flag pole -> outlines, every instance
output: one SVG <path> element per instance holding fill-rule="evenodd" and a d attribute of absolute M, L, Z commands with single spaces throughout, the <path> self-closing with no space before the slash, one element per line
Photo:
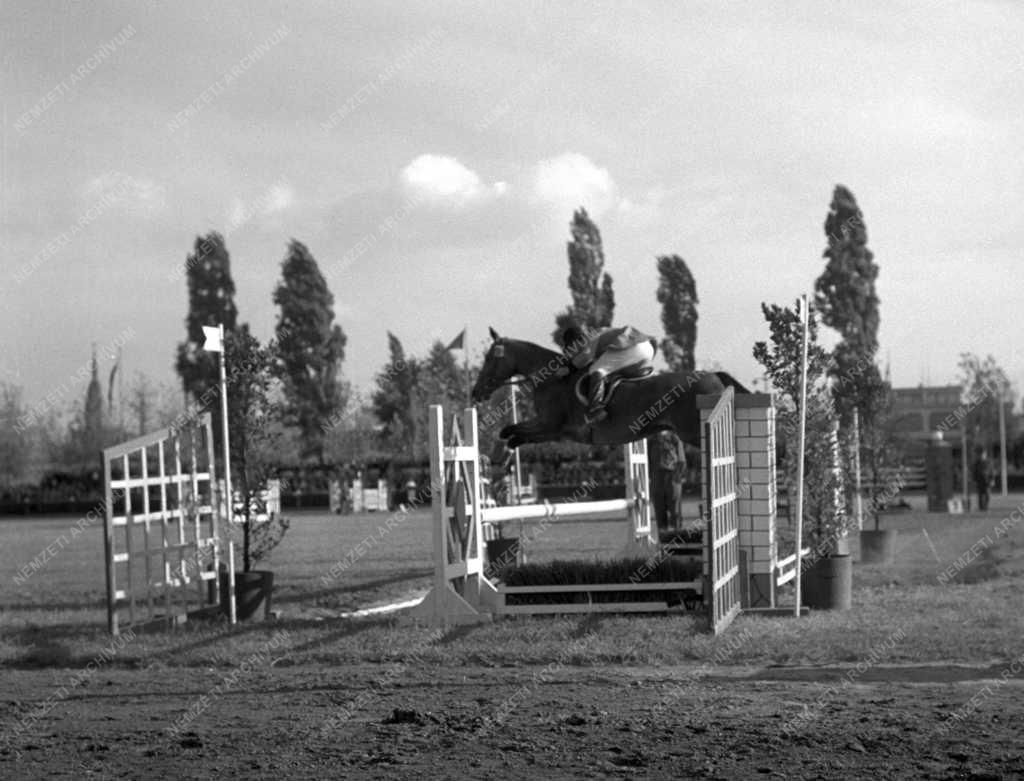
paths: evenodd
<path fill-rule="evenodd" d="M 119 346 L 117 363 L 119 368 L 118 379 L 118 402 L 119 426 L 122 431 L 124 430 L 124 393 L 123 382 L 125 369 L 123 362 L 123 346 Z M 140 436 L 148 432 L 140 431 Z"/>
<path fill-rule="evenodd" d="M 1000 443 L 1001 495 L 1005 497 L 1008 493 L 1007 455 L 1006 450 L 1006 432 L 1004 392 L 1005 384 L 1000 382 L 998 397 L 999 427 Z"/>
<path fill-rule="evenodd" d="M 799 433 L 797 463 L 796 534 L 795 616 L 800 617 L 802 595 L 801 590 L 802 582 L 802 528 L 804 497 L 804 466 L 806 422 L 808 341 L 809 315 L 807 298 L 804 294 L 800 300 L 800 316 L 802 328 L 802 346 L 799 417 Z"/>
<path fill-rule="evenodd" d="M 858 530 L 863 530 L 862 490 L 860 456 L 860 438 L 859 411 L 854 407 L 853 414 L 854 463 L 855 477 L 855 512 L 857 520 Z"/>
<path fill-rule="evenodd" d="M 219 364 L 220 392 L 221 400 L 223 445 L 227 523 L 233 523 L 233 497 L 231 475 L 228 416 L 228 408 L 225 359 L 224 327 L 221 323 L 218 327 L 220 339 Z"/>
<path fill-rule="evenodd" d="M 969 511 L 970 495 L 968 484 L 968 443 L 966 425 L 966 417 L 961 424 L 961 489 L 963 506 L 965 512 Z"/>
<path fill-rule="evenodd" d="M 514 496 L 512 504 L 518 506 L 521 502 L 521 465 L 519 448 L 514 449 L 514 465 L 513 488 Z M 512 419 L 513 424 L 518 423 L 517 400 L 517 386 L 510 383 L 509 387 L 511 395 Z"/>
<path fill-rule="evenodd" d="M 471 393 L 469 369 L 468 356 L 469 349 L 468 328 L 468 324 L 464 326 L 463 336 L 464 342 L 463 346 L 464 358 L 464 372 L 466 387 L 466 407 L 467 409 L 473 406 L 472 402 Z"/>
<path fill-rule="evenodd" d="M 224 520 L 227 525 L 226 532 L 230 532 L 230 525 L 233 521 L 233 496 L 231 480 L 231 469 L 229 435 L 226 373 L 225 364 L 225 332 L 223 323 L 219 323 L 217 327 L 209 326 L 202 326 L 205 339 L 204 350 L 219 352 L 219 387 L 221 399 L 223 446 L 224 454 Z M 228 600 L 230 608 L 230 620 L 233 625 L 236 620 L 236 609 L 234 567 L 234 547 L 229 533 L 228 538 Z M 218 543 L 219 529 L 214 538 L 214 545 Z M 215 522 L 217 516 L 216 501 L 214 513 Z"/>

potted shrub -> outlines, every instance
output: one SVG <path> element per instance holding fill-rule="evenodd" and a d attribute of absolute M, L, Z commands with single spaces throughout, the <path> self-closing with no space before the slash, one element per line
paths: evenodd
<path fill-rule="evenodd" d="M 852 563 L 848 550 L 847 534 L 855 524 L 848 511 L 840 453 L 837 415 L 826 376 L 831 360 L 827 352 L 817 344 L 817 319 L 812 306 L 808 324 L 807 412 L 805 421 L 803 526 L 805 547 L 811 547 L 810 557 L 804 558 L 802 580 L 802 602 L 810 607 L 847 609 L 851 605 Z M 762 310 L 771 330 L 771 345 L 762 341 L 755 344 L 754 355 L 781 394 L 776 433 L 783 440 L 783 454 L 779 466 L 779 477 L 791 496 L 796 496 L 797 481 L 802 343 L 802 324 L 797 310 L 762 304 Z"/>
<path fill-rule="evenodd" d="M 804 538 L 811 551 L 803 565 L 802 602 L 809 607 L 827 609 L 847 609 L 851 606 L 852 588 L 852 560 L 848 546 L 848 533 L 856 528 L 856 520 L 849 511 L 839 448 L 838 422 L 834 410 L 827 402 L 827 397 L 822 394 L 808 399 L 808 414 L 806 426 L 804 504 Z M 785 469 L 795 491 L 796 465 L 786 463 Z"/>
<path fill-rule="evenodd" d="M 902 451 L 888 424 L 890 405 L 888 384 L 878 394 L 883 396 L 874 415 L 869 407 L 866 411 L 865 422 L 860 428 L 860 464 L 868 479 L 868 483 L 864 490 L 864 509 L 873 522 L 873 529 L 862 528 L 860 532 L 860 562 L 865 563 L 889 563 L 894 557 L 897 534 L 896 530 L 880 528 L 880 515 L 902 489 L 903 481 L 899 469 L 902 462 Z"/>
<path fill-rule="evenodd" d="M 289 526 L 289 520 L 277 514 L 268 514 L 262 494 L 271 475 L 282 432 L 278 406 L 270 398 L 274 375 L 275 348 L 271 346 L 263 347 L 244 326 L 236 332 L 227 335 L 225 349 L 229 409 L 228 418 L 233 487 L 238 499 L 233 504 L 229 525 L 231 532 L 240 538 L 242 571 L 234 573 L 237 618 L 241 620 L 252 617 L 262 605 L 265 618 L 270 615 L 273 580 L 272 571 L 254 569 L 254 565 L 265 558 L 281 541 Z M 227 609 L 228 573 L 221 573 L 221 603 Z"/>

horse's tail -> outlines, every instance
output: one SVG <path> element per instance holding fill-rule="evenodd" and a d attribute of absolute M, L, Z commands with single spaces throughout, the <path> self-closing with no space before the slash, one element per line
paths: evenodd
<path fill-rule="evenodd" d="M 725 387 L 733 387 L 737 393 L 750 393 L 749 389 L 737 380 L 729 373 L 720 371 L 716 371 L 715 374 Z"/>

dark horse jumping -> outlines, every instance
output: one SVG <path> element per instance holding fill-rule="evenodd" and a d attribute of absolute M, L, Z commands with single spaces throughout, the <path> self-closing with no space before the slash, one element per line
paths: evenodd
<path fill-rule="evenodd" d="M 498 433 L 511 449 L 524 444 L 558 440 L 568 440 L 592 444 L 618 445 L 648 437 L 660 430 L 672 429 L 683 442 L 700 447 L 700 416 L 697 404 L 697 395 L 722 393 L 729 385 L 742 394 L 750 392 L 726 372 L 659 373 L 621 381 L 606 407 L 608 417 L 589 425 L 584 420 L 587 404 L 578 394 L 577 386 L 586 373 L 571 366 L 563 354 L 529 342 L 500 337 L 491 327 L 492 342 L 472 393 L 474 403 L 485 401 L 500 387 L 518 376 L 527 393 L 532 392 L 536 418 L 506 426 Z"/>

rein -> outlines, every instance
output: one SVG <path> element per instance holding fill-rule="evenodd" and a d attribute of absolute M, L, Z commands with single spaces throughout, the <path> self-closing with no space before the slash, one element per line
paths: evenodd
<path fill-rule="evenodd" d="M 550 377 L 545 378 L 539 382 L 534 380 L 533 376 L 539 369 L 526 375 L 514 375 L 508 379 L 501 382 L 494 386 L 495 390 L 504 386 L 521 385 L 530 382 L 536 387 L 540 387 L 547 384 L 555 379 L 562 379 L 557 372 L 567 367 L 568 363 L 568 359 L 560 355 L 560 365 L 558 370 Z M 494 357 L 499 358 L 504 357 L 506 346 L 505 344 L 497 344 L 492 348 Z"/>

